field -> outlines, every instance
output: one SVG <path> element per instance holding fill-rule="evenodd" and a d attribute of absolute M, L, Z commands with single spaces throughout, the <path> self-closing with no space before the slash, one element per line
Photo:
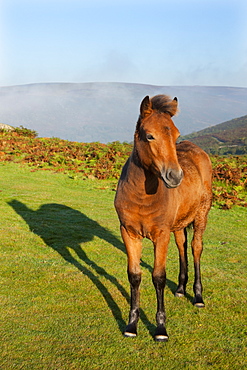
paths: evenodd
<path fill-rule="evenodd" d="M 247 253 L 246 247 L 247 208 L 228 203 L 219 198 L 211 209 L 204 241 L 204 251 L 202 259 L 202 275 L 206 308 L 198 309 L 192 306 L 192 292 L 193 276 L 191 255 L 189 259 L 189 280 L 187 297 L 181 299 L 174 297 L 178 272 L 178 254 L 172 238 L 170 245 L 167 268 L 167 285 L 165 293 L 167 316 L 167 330 L 170 337 L 168 343 L 156 343 L 153 339 L 156 306 L 154 289 L 151 280 L 151 273 L 153 262 L 153 249 L 149 241 L 144 242 L 142 261 L 143 279 L 141 289 L 141 316 L 138 335 L 135 339 L 123 338 L 122 333 L 128 318 L 129 303 L 129 288 L 126 271 L 126 257 L 120 236 L 118 221 L 113 206 L 116 184 L 116 178 L 98 180 L 93 176 L 74 170 L 55 171 L 62 166 L 54 168 L 44 162 L 39 171 L 34 163 L 30 167 L 25 164 L 23 151 L 14 160 L 0 161 L 1 261 L 2 266 L 0 277 L 1 290 L 0 325 L 1 344 L 0 369 L 7 370 L 31 369 L 38 370 L 135 369 L 245 369 L 247 361 L 246 293 L 247 289 L 246 269 Z M 241 185 L 232 185 L 231 181 L 222 180 L 219 174 L 219 179 L 215 179 L 216 186 L 226 191 L 227 187 L 241 186 L 241 197 L 246 196 L 244 180 L 241 176 Z M 11 154 L 2 150 L 2 157 Z M 50 167 L 50 171 L 43 170 Z"/>

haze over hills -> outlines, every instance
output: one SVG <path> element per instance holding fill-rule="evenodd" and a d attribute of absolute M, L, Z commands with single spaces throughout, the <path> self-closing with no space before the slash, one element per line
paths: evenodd
<path fill-rule="evenodd" d="M 183 136 L 188 134 L 247 114 L 247 88 L 186 86 L 158 86 L 139 84 L 123 83 L 49 83 L 47 84 L 36 84 L 4 87 L 0 87 L 0 122 L 17 127 L 21 125 L 27 128 L 37 131 L 40 137 L 56 137 L 73 141 L 86 142 L 98 141 L 104 143 L 115 141 L 132 141 L 136 122 L 139 114 L 139 107 L 143 98 L 147 95 L 165 94 L 178 97 L 180 113 L 173 119 Z"/>

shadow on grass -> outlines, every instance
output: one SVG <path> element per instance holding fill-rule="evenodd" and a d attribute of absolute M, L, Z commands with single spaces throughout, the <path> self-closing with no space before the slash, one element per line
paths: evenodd
<path fill-rule="evenodd" d="M 25 221 L 29 226 L 30 230 L 42 238 L 44 242 L 62 256 L 65 260 L 73 265 L 90 279 L 100 292 L 111 311 L 117 323 L 120 330 L 123 331 L 126 325 L 119 307 L 110 292 L 100 280 L 97 275 L 103 276 L 113 284 L 114 284 L 125 299 L 129 302 L 130 298 L 128 293 L 125 289 L 119 282 L 116 277 L 110 274 L 95 262 L 88 257 L 81 244 L 91 240 L 96 236 L 108 242 L 118 249 L 125 253 L 125 249 L 122 243 L 109 231 L 82 213 L 64 205 L 58 204 L 45 204 L 35 211 L 29 208 L 24 204 L 14 199 L 8 203 Z M 141 310 L 140 318 L 149 331 L 152 336 L 156 327 L 150 322 L 143 311 Z M 70 251 L 71 248 L 75 251 L 79 259 L 74 258 Z M 142 262 L 142 265 L 150 270 L 152 268 L 147 264 Z"/>

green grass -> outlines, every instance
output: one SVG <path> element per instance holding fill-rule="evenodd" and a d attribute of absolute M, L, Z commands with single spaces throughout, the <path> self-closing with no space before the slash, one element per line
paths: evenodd
<path fill-rule="evenodd" d="M 200 310 L 191 305 L 193 277 L 191 255 L 188 260 L 190 269 L 187 298 L 179 299 L 173 296 L 178 274 L 178 255 L 173 239 L 171 240 L 167 266 L 167 285 L 165 295 L 167 315 L 167 330 L 170 337 L 168 343 L 155 343 L 152 338 L 154 330 L 156 302 L 150 274 L 153 263 L 153 249 L 151 243 L 145 240 L 142 261 L 143 279 L 141 289 L 141 316 L 137 339 L 124 338 L 121 333 L 128 318 L 129 288 L 126 271 L 126 257 L 119 233 L 119 225 L 113 206 L 115 182 L 105 181 L 73 179 L 67 175 L 43 171 L 31 172 L 29 168 L 10 163 L 0 163 L 1 261 L 0 286 L 0 337 L 0 370 L 17 369 L 67 370 L 94 369 L 246 369 L 247 315 L 246 295 L 247 289 L 246 269 L 247 253 L 247 208 L 235 207 L 226 211 L 212 208 L 204 241 L 204 251 L 202 259 L 202 274 L 206 307 Z"/>

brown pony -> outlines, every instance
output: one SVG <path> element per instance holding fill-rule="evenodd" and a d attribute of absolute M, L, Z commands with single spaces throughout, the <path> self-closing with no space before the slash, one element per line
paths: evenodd
<path fill-rule="evenodd" d="M 158 341 L 167 341 L 168 337 L 165 326 L 164 289 L 166 281 L 166 261 L 170 232 L 174 233 L 179 253 L 180 268 L 178 286 L 175 295 L 180 297 L 185 295 L 186 285 L 188 279 L 187 264 L 187 239 L 186 226 L 193 224 L 193 233 L 192 248 L 194 259 L 194 305 L 198 307 L 204 307 L 200 270 L 200 258 L 202 251 L 202 236 L 205 229 L 212 198 L 211 183 L 212 171 L 210 159 L 204 151 L 189 141 L 184 141 L 176 145 L 179 133 L 171 118 L 177 112 L 177 98 L 171 99 L 164 95 L 156 95 L 151 100 L 148 96 L 143 99 L 140 108 L 140 114 L 135 131 L 133 151 L 123 168 L 119 182 L 115 199 L 115 206 L 120 222 L 121 234 L 126 248 L 128 259 L 128 278 L 130 283 L 131 295 L 129 322 L 123 335 L 134 338 L 137 334 L 137 324 L 139 317 L 139 302 L 141 277 L 140 262 L 142 247 L 141 239 L 148 238 L 153 242 L 155 258 L 152 278 L 157 298 L 157 312 L 156 316 L 157 326 L 154 338 Z"/>

